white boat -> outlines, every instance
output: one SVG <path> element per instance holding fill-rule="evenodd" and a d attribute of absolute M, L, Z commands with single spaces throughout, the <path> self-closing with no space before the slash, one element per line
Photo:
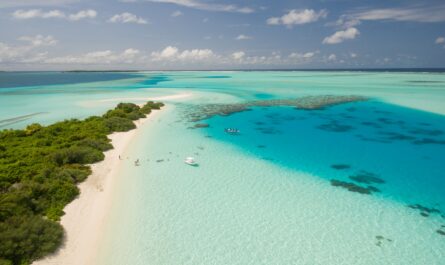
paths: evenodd
<path fill-rule="evenodd" d="M 240 130 L 236 128 L 225 128 L 224 131 L 229 134 L 239 134 L 240 132 Z"/>
<path fill-rule="evenodd" d="M 184 161 L 185 163 L 192 166 L 196 166 L 198 165 L 194 159 L 193 157 L 187 157 Z"/>

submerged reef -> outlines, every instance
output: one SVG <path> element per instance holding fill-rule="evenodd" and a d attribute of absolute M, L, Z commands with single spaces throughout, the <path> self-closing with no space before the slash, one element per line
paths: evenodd
<path fill-rule="evenodd" d="M 350 191 L 369 195 L 376 192 L 382 192 L 376 187 L 370 184 L 382 184 L 386 182 L 375 174 L 367 171 L 361 171 L 356 174 L 349 176 L 349 179 L 357 183 L 343 181 L 334 179 L 331 179 L 331 186 L 341 187 Z M 331 165 L 332 168 L 339 170 L 349 169 L 351 166 L 344 164 L 337 164 L 335 165 Z M 365 187 L 358 184 L 365 184 Z"/>
<path fill-rule="evenodd" d="M 358 185 L 351 182 L 347 182 L 339 180 L 333 179 L 330 180 L 332 186 L 339 187 L 346 189 L 352 192 L 356 192 L 358 193 L 371 195 L 374 192 L 380 192 L 380 190 L 375 187 L 371 186 L 363 187 Z"/>
<path fill-rule="evenodd" d="M 208 128 L 209 126 L 209 124 L 205 123 L 198 123 L 196 124 L 192 127 L 190 127 L 196 129 L 199 128 Z"/>
<path fill-rule="evenodd" d="M 384 236 L 378 235 L 374 238 L 376 238 L 376 242 L 375 245 L 379 247 L 383 246 L 382 245 L 385 241 L 390 243 L 394 241 L 393 240 L 389 238 L 385 238 Z"/>
<path fill-rule="evenodd" d="M 293 99 L 281 99 L 259 100 L 241 103 L 225 104 L 208 104 L 195 107 L 188 115 L 188 119 L 193 122 L 207 119 L 217 115 L 226 116 L 235 113 L 249 110 L 253 107 L 289 106 L 305 110 L 318 110 L 326 107 L 345 103 L 363 101 L 369 100 L 368 98 L 361 96 L 357 96 L 351 95 L 347 96 L 329 95 L 321 95 L 319 96 L 309 96 Z"/>
<path fill-rule="evenodd" d="M 432 214 L 437 214 L 441 215 L 442 213 L 439 209 L 435 208 L 431 208 L 418 204 L 411 204 L 407 206 L 415 210 L 418 210 L 420 215 L 424 217 L 428 217 Z"/>
<path fill-rule="evenodd" d="M 350 167 L 352 166 L 345 164 L 334 164 L 330 166 L 332 167 L 331 168 L 338 170 L 343 170 L 352 168 Z"/>
<path fill-rule="evenodd" d="M 375 183 L 378 184 L 382 184 L 386 182 L 375 174 L 370 172 L 364 171 L 362 171 L 355 175 L 349 176 L 350 179 L 356 182 L 367 184 L 371 184 Z"/>
<path fill-rule="evenodd" d="M 329 123 L 323 124 L 317 127 L 318 129 L 326 131 L 335 132 L 346 132 L 351 130 L 354 129 L 352 126 L 340 124 L 336 121 L 332 121 Z"/>

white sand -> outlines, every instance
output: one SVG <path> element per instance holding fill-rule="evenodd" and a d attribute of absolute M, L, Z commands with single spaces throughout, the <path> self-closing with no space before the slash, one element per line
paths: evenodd
<path fill-rule="evenodd" d="M 105 152 L 105 159 L 101 162 L 92 165 L 93 174 L 88 177 L 87 180 L 79 185 L 80 192 L 80 196 L 64 208 L 65 215 L 61 219 L 61 223 L 65 230 L 66 234 L 66 240 L 64 245 L 54 254 L 32 264 L 37 265 L 82 265 L 91 264 L 91 260 L 94 256 L 100 238 L 107 214 L 110 208 L 115 184 L 116 180 L 115 176 L 119 170 L 121 163 L 119 159 L 119 155 L 124 153 L 125 149 L 135 136 L 141 131 L 136 129 L 126 132 L 114 133 L 108 136 L 112 141 L 113 149 Z M 155 110 L 145 118 L 135 122 L 138 129 L 142 124 L 153 122 L 160 112 Z M 152 98 L 149 100 L 164 100 L 180 98 L 190 96 L 187 94 L 178 94 L 174 95 L 156 98 Z"/>

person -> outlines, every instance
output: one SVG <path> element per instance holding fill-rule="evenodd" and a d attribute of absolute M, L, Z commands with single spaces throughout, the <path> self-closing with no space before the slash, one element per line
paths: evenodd
<path fill-rule="evenodd" d="M 135 166 L 139 166 L 139 160 L 138 158 L 135 162 Z"/>

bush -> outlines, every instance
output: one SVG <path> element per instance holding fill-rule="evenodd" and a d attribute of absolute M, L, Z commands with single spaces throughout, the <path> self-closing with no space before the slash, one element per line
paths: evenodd
<path fill-rule="evenodd" d="M 136 112 L 132 112 L 127 114 L 127 118 L 131 120 L 137 120 L 141 118 L 145 118 L 146 117 L 143 113 L 139 111 L 134 111 Z"/>
<path fill-rule="evenodd" d="M 26 134 L 27 135 L 31 135 L 38 131 L 42 129 L 42 126 L 41 125 L 37 123 L 33 123 L 33 124 L 28 125 L 25 130 Z"/>
<path fill-rule="evenodd" d="M 145 108 L 146 108 L 158 110 L 162 107 L 164 106 L 164 104 L 160 102 L 157 102 L 149 101 L 142 107 Z"/>
<path fill-rule="evenodd" d="M 28 264 L 32 261 L 41 258 L 46 255 L 55 251 L 61 243 L 63 239 L 63 229 L 60 224 L 42 218 L 38 216 L 14 216 L 5 221 L 0 223 L 0 257 L 4 260 L 4 264 L 23 264 Z"/>
<path fill-rule="evenodd" d="M 146 114 L 150 114 L 151 112 L 151 107 L 146 105 L 145 105 L 139 110 L 143 113 Z"/>
<path fill-rule="evenodd" d="M 90 167 L 75 164 L 71 165 L 64 165 L 66 166 L 56 168 L 50 176 L 60 180 L 71 181 L 74 183 L 79 183 L 86 179 L 88 175 L 92 174 L 91 173 L 91 169 Z"/>
<path fill-rule="evenodd" d="M 68 148 L 58 150 L 52 154 L 52 160 L 59 166 L 67 164 L 89 164 L 93 163 L 98 162 L 104 159 L 104 154 L 99 150 L 88 147 L 77 146 L 73 146 Z"/>
<path fill-rule="evenodd" d="M 81 140 L 78 144 L 78 146 L 90 147 L 101 151 L 106 151 L 112 149 L 113 147 L 110 143 L 108 139 L 95 139 L 88 138 Z"/>
<path fill-rule="evenodd" d="M 139 111 L 140 107 L 137 105 L 133 103 L 119 103 L 116 108 L 116 109 L 124 111 L 125 113 L 129 113 L 137 111 Z"/>
<path fill-rule="evenodd" d="M 122 110 L 118 109 L 116 109 L 112 110 L 107 111 L 107 113 L 103 115 L 104 118 L 108 118 L 115 117 L 125 118 L 127 117 L 127 113 Z"/>
<path fill-rule="evenodd" d="M 122 132 L 131 130 L 136 128 L 136 125 L 132 122 L 134 121 L 124 118 L 116 117 L 112 117 L 104 120 L 105 125 L 110 131 L 111 132 Z"/>

